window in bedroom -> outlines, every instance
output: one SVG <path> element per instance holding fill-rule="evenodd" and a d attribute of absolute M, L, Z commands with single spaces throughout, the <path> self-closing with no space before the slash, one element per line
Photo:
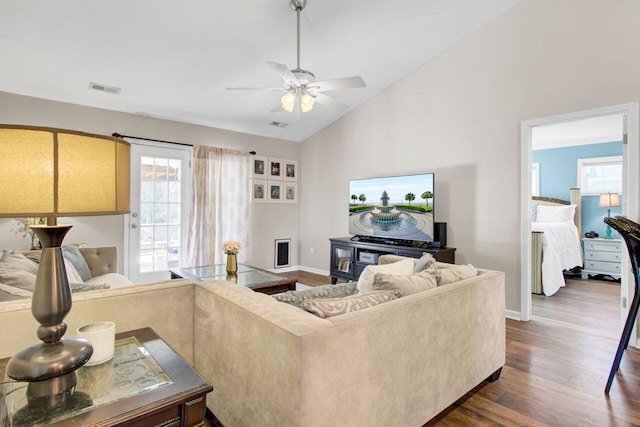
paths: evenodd
<path fill-rule="evenodd" d="M 578 159 L 578 185 L 581 190 L 581 195 L 597 195 L 608 192 L 622 194 L 623 156 L 612 156 L 610 157 L 605 157 Z"/>
<path fill-rule="evenodd" d="M 531 193 L 532 196 L 540 196 L 540 165 L 537 161 L 536 163 L 532 163 L 531 170 L 531 182 L 532 186 Z"/>

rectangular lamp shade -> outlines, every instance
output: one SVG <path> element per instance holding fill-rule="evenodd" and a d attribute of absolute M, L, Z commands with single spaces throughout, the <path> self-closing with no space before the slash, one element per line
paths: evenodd
<path fill-rule="evenodd" d="M 613 207 L 619 207 L 620 205 L 619 197 L 617 193 L 605 193 L 600 195 L 600 198 L 599 207 L 604 207 L 608 208 Z"/>
<path fill-rule="evenodd" d="M 0 217 L 50 217 L 122 214 L 129 212 L 130 158 L 130 145 L 125 141 L 109 137 L 65 130 L 12 125 L 0 125 L 0 158 L 4 163 L 0 177 Z"/>

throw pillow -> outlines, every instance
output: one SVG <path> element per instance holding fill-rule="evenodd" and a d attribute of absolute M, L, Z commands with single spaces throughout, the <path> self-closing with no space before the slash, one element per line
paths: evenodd
<path fill-rule="evenodd" d="M 374 277 L 376 273 L 381 273 L 393 275 L 408 275 L 413 273 L 414 263 L 415 259 L 405 259 L 405 260 L 383 265 L 368 265 L 360 275 L 357 287 L 359 293 L 369 292 L 374 290 L 373 285 Z"/>
<path fill-rule="evenodd" d="M 346 297 L 355 293 L 357 284 L 356 282 L 349 282 L 333 285 L 325 285 L 298 291 L 285 291 L 287 292 L 272 295 L 272 297 L 281 302 L 289 304 L 301 308 L 303 301 L 309 299 L 338 298 Z"/>
<path fill-rule="evenodd" d="M 62 249 L 64 258 L 72 264 L 79 276 L 83 281 L 89 280 L 92 276 L 88 265 L 84 257 L 76 246 L 64 246 Z"/>
<path fill-rule="evenodd" d="M 342 298 L 322 299 L 310 299 L 303 301 L 302 306 L 303 309 L 319 317 L 324 318 L 331 317 L 375 306 L 399 298 L 399 291 L 373 291 L 365 294 L 357 294 Z"/>
<path fill-rule="evenodd" d="M 68 280 L 69 283 L 83 283 L 83 281 L 79 274 L 76 270 L 72 263 L 66 259 L 64 259 L 64 262 Z"/>
<path fill-rule="evenodd" d="M 424 270 L 419 273 L 403 276 L 398 276 L 381 273 L 375 273 L 373 286 L 375 290 L 396 290 L 400 292 L 400 296 L 405 296 L 420 292 L 437 287 L 437 280 L 434 274 L 435 270 Z"/>
<path fill-rule="evenodd" d="M 71 283 L 70 285 L 72 293 L 82 292 L 94 290 L 105 289 L 110 289 L 110 285 L 106 283 L 100 284 L 75 283 Z"/>
<path fill-rule="evenodd" d="M 32 297 L 32 292 L 0 283 L 0 301 L 9 301 L 23 299 Z"/>
<path fill-rule="evenodd" d="M 460 265 L 442 266 L 438 270 L 434 272 L 437 281 L 437 285 L 440 286 L 444 285 L 476 276 L 477 272 L 476 268 L 473 265 L 469 264 L 467 265 Z"/>
<path fill-rule="evenodd" d="M 13 269 L 5 267 L 0 266 L 0 281 L 1 283 L 28 291 L 33 292 L 35 287 L 36 275 L 32 273 L 18 269 Z"/>
<path fill-rule="evenodd" d="M 25 271 L 33 274 L 37 274 L 38 264 L 24 256 L 21 252 L 17 251 L 12 251 L 4 256 L 2 261 L 0 263 L 1 266 L 7 268 Z"/>
<path fill-rule="evenodd" d="M 414 266 L 413 273 L 418 273 L 428 268 L 437 269 L 436 261 L 434 257 L 429 253 L 424 253 L 421 258 L 417 260 Z"/>

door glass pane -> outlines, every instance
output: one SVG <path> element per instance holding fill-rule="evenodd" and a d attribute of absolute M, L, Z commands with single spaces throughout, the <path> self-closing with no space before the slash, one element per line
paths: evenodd
<path fill-rule="evenodd" d="M 181 197 L 180 176 L 182 169 L 182 160 L 159 157 L 144 157 L 140 157 L 140 191 L 141 203 L 139 208 L 140 216 L 140 254 L 139 273 L 147 273 L 165 271 L 171 268 L 179 267 L 181 256 Z"/>

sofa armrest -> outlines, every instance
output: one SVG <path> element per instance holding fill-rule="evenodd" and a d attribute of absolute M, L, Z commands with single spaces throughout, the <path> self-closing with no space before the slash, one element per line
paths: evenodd
<path fill-rule="evenodd" d="M 116 246 L 107 246 L 103 247 L 87 247 L 79 248 L 89 267 L 92 277 L 103 275 L 109 273 L 118 273 L 118 254 Z"/>

